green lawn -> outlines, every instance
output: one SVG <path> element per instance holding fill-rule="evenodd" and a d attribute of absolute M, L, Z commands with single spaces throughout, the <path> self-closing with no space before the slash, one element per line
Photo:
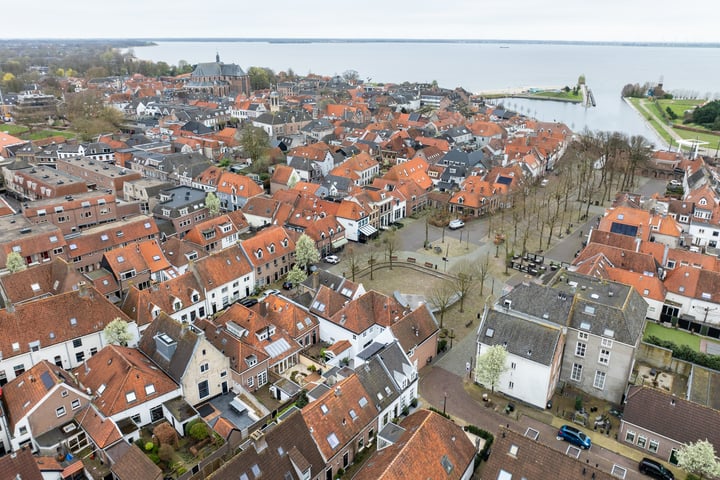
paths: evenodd
<path fill-rule="evenodd" d="M 569 100 L 577 102 L 582 102 L 582 96 L 579 92 L 575 95 L 572 90 L 566 92 L 563 90 L 558 91 L 554 90 L 548 90 L 544 91 L 539 91 L 531 93 L 528 95 L 547 98 L 555 98 Z"/>
<path fill-rule="evenodd" d="M 46 130 L 42 130 L 40 131 L 36 131 L 31 134 L 23 135 L 23 138 L 30 140 L 37 140 L 55 136 L 62 136 L 68 139 L 75 138 L 76 134 L 73 132 L 66 131 Z"/>
<path fill-rule="evenodd" d="M 639 113 L 651 124 L 654 129 L 666 142 L 671 143 L 676 146 L 676 143 L 662 127 L 661 124 L 666 122 L 660 115 L 658 105 L 639 98 L 629 98 L 630 102 L 634 105 Z M 701 133 L 674 128 L 673 131 L 682 138 L 686 140 L 699 140 L 708 142 L 704 147 L 711 151 L 720 145 L 720 136 L 709 133 Z M 678 103 L 678 109 L 686 109 L 687 103 Z M 682 120 L 678 119 L 673 124 L 682 124 Z M 669 102 L 669 100 L 660 101 L 661 106 L 665 102 Z M 683 147 L 684 150 L 688 150 L 688 147 Z M 688 101 L 677 101 L 680 102 L 690 102 Z M 647 111 L 643 107 L 647 107 Z M 650 116 L 646 111 L 650 112 Z"/>
<path fill-rule="evenodd" d="M 700 343 L 701 337 L 697 335 L 693 335 L 683 330 L 665 327 L 659 324 L 652 322 L 648 322 L 645 329 L 644 339 L 650 336 L 654 336 L 663 340 L 671 341 L 678 345 L 686 345 L 698 352 L 700 351 Z"/>
<path fill-rule="evenodd" d="M 681 122 L 683 117 L 686 110 L 692 110 L 696 106 L 701 104 L 705 102 L 705 100 L 696 99 L 694 100 L 686 100 L 664 99 L 659 99 L 658 103 L 664 112 L 669 106 L 672 111 L 676 114 Z"/>
<path fill-rule="evenodd" d="M 22 125 L 8 124 L 0 124 L 0 131 L 6 133 L 10 135 L 16 136 L 28 131 L 28 127 Z"/>

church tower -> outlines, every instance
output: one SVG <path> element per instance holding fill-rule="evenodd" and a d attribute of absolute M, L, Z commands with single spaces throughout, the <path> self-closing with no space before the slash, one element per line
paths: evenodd
<path fill-rule="evenodd" d="M 270 107 L 270 111 L 273 112 L 278 112 L 280 108 L 280 97 L 278 92 L 274 90 L 272 91 L 271 91 L 269 95 Z"/>

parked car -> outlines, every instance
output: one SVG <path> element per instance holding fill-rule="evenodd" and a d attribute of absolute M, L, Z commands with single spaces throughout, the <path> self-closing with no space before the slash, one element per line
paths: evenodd
<path fill-rule="evenodd" d="M 286 290 L 290 290 L 294 287 L 293 286 L 292 282 L 288 281 L 284 281 L 282 285 L 282 288 Z"/>
<path fill-rule="evenodd" d="M 248 308 L 249 308 L 258 303 L 258 299 L 254 298 L 247 297 L 238 301 L 238 303 Z"/>
<path fill-rule="evenodd" d="M 262 301 L 270 295 L 276 295 L 281 293 L 279 290 L 275 289 L 267 289 L 258 297 L 258 301 Z"/>
<path fill-rule="evenodd" d="M 558 432 L 558 438 L 566 441 L 574 445 L 583 449 L 590 449 L 591 445 L 591 439 L 587 435 L 576 428 L 568 425 L 563 425 Z"/>
<path fill-rule="evenodd" d="M 340 260 L 339 259 L 336 255 L 329 255 L 325 257 L 324 260 L 327 263 L 334 264 L 338 264 Z"/>
<path fill-rule="evenodd" d="M 671 180 L 669 183 L 670 187 L 671 186 L 677 187 L 682 186 L 682 182 L 681 182 L 677 180 Z"/>
<path fill-rule="evenodd" d="M 661 480 L 674 480 L 674 474 L 670 471 L 660 463 L 656 461 L 649 458 L 643 458 L 639 463 L 639 470 L 642 474 Z"/>
<path fill-rule="evenodd" d="M 448 228 L 452 230 L 461 228 L 465 225 L 463 221 L 459 219 L 455 219 L 449 222 Z"/>

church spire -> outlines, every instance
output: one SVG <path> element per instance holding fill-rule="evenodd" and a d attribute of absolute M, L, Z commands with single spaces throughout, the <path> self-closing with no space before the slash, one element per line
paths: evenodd
<path fill-rule="evenodd" d="M 220 57 L 218 52 L 216 52 L 216 63 L 220 63 Z"/>

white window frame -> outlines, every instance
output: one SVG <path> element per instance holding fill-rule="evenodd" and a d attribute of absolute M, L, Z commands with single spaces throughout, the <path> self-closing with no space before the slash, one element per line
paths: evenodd
<path fill-rule="evenodd" d="M 648 441 L 647 437 L 642 435 L 638 435 L 636 445 L 640 448 L 646 448 L 647 446 L 647 441 Z"/>
<path fill-rule="evenodd" d="M 580 332 L 579 330 L 578 335 L 578 340 L 588 340 L 589 336 L 590 335 L 586 332 Z"/>
<path fill-rule="evenodd" d="M 585 357 L 587 349 L 587 344 L 579 341 L 576 343 L 575 356 L 583 358 Z"/>
<path fill-rule="evenodd" d="M 604 390 L 604 388 L 606 380 L 606 376 L 607 376 L 606 372 L 600 370 L 596 370 L 595 375 L 593 381 L 593 387 L 596 388 L 600 390 Z"/>
<path fill-rule="evenodd" d="M 611 351 L 607 349 L 601 348 L 599 354 L 598 363 L 599 363 L 603 365 L 608 365 L 610 359 Z"/>
<path fill-rule="evenodd" d="M 56 415 L 58 418 L 63 416 L 67 413 L 64 405 L 56 408 Z"/>
<path fill-rule="evenodd" d="M 572 381 L 580 382 L 582 379 L 583 365 L 581 364 L 573 363 L 573 364 L 571 372 L 571 377 L 570 377 Z"/>
<path fill-rule="evenodd" d="M 625 441 L 629 443 L 634 444 L 636 439 L 636 432 L 629 430 L 626 433 L 625 437 Z"/>
<path fill-rule="evenodd" d="M 652 439 L 648 441 L 648 450 L 653 453 L 657 453 L 659 449 L 659 441 Z"/>
<path fill-rule="evenodd" d="M 603 337 L 602 339 L 601 337 L 601 346 L 609 349 L 612 348 L 613 344 L 613 340 L 608 338 Z"/>

